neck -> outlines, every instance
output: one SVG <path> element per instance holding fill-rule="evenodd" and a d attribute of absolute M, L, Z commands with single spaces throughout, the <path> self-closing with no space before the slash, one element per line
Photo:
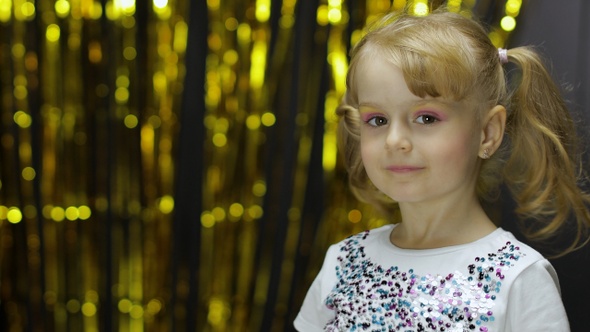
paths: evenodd
<path fill-rule="evenodd" d="M 428 249 L 463 244 L 475 241 L 494 231 L 496 227 L 488 217 L 475 196 L 471 199 L 465 200 L 421 203 L 399 203 L 402 216 L 402 223 L 395 228 L 391 235 L 391 242 L 400 248 L 417 249 Z"/>

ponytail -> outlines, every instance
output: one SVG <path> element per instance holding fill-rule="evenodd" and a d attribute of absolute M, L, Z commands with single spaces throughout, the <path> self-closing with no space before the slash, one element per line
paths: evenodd
<path fill-rule="evenodd" d="M 511 111 L 508 116 L 506 130 L 511 148 L 511 152 L 504 169 L 506 182 L 518 205 L 516 212 L 524 221 L 523 234 L 533 241 L 545 241 L 553 238 L 564 229 L 571 227 L 569 223 L 574 223 L 575 234 L 572 243 L 559 255 L 563 255 L 580 247 L 589 242 L 586 235 L 590 218 L 588 207 L 590 197 L 579 188 L 581 158 L 577 146 L 577 137 L 573 120 L 558 89 L 537 53 L 525 46 L 508 50 L 509 61 L 520 67 L 520 81 L 510 99 L 508 107 Z"/>

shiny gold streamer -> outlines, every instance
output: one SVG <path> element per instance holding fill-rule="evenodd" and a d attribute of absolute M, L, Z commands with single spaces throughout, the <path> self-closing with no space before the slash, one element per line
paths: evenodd
<path fill-rule="evenodd" d="M 270 255 L 264 254 L 255 271 L 255 246 L 261 239 L 257 222 L 265 213 L 263 206 L 269 174 L 265 174 L 262 156 L 269 129 L 279 125 L 271 102 L 276 96 L 280 71 L 289 61 L 299 0 L 240 0 L 207 0 L 209 27 L 205 83 L 205 128 L 204 155 L 203 212 L 193 220 L 201 226 L 198 285 L 191 285 L 186 268 L 180 270 L 177 285 L 169 285 L 175 174 L 179 107 L 183 89 L 189 21 L 188 14 L 191 0 L 150 0 L 144 16 L 137 13 L 140 4 L 134 0 L 0 0 L 0 300 L 11 331 L 35 330 L 56 331 L 103 331 L 104 315 L 112 315 L 113 327 L 119 331 L 166 331 L 192 314 L 181 307 L 171 308 L 170 297 L 176 293 L 178 304 L 186 303 L 190 287 L 198 287 L 199 331 L 257 330 L 262 323 L 271 269 Z M 365 27 L 389 11 L 407 8 L 415 15 L 427 15 L 431 4 L 424 0 L 383 0 L 362 2 L 353 14 L 342 0 L 320 0 L 315 19 L 320 40 L 325 40 L 330 77 L 328 94 L 318 97 L 314 83 L 304 87 L 296 119 L 297 151 L 293 197 L 289 207 L 283 258 L 272 327 L 279 331 L 289 325 L 290 288 L 301 277 L 293 274 L 296 257 L 302 253 L 310 256 L 310 266 L 303 279 L 308 284 L 316 273 L 328 245 L 348 235 L 387 222 L 348 194 L 344 173 L 337 154 L 335 110 L 345 90 L 348 48 L 362 38 Z M 314 239 L 297 247 L 302 233 L 302 216 L 315 124 L 318 116 L 324 117 L 322 165 L 330 199 Z M 505 16 L 495 24 L 489 36 L 497 46 L 503 46 L 516 24 L 522 0 L 505 1 Z M 447 9 L 471 16 L 475 0 L 448 0 Z M 104 289 L 106 253 L 112 250 L 112 289 Z M 273 5 L 280 5 L 277 30 L 270 27 Z M 314 112 L 316 99 L 323 100 L 324 111 Z M 273 57 L 268 57 L 273 36 L 276 41 Z M 138 31 L 141 18 L 147 30 Z M 112 297 L 114 308 L 104 301 Z M 105 234 L 111 234 L 110 242 L 105 243 Z"/>

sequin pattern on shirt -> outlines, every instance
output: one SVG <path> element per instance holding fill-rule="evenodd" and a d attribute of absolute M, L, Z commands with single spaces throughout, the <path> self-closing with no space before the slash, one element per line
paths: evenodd
<path fill-rule="evenodd" d="M 494 321 L 494 302 L 501 290 L 505 271 L 515 264 L 521 255 L 520 248 L 508 242 L 502 247 L 484 257 L 475 257 L 471 264 L 466 264 L 465 270 L 451 272 L 446 275 L 416 275 L 413 270 L 401 271 L 396 266 L 384 267 L 375 264 L 366 256 L 362 242 L 368 236 L 369 230 L 349 238 L 344 242 L 336 271 L 339 281 L 327 298 L 325 303 L 330 309 L 335 310 L 335 318 L 326 325 L 325 330 L 330 331 L 439 331 L 456 332 L 473 331 L 488 332 L 488 322 Z"/>

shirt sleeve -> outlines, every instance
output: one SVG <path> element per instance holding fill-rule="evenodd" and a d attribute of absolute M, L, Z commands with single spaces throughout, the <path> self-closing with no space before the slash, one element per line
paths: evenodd
<path fill-rule="evenodd" d="M 335 244 L 329 248 L 324 260 L 323 266 L 316 277 L 307 293 L 302 306 L 294 322 L 295 328 L 299 331 L 311 332 L 320 331 L 324 331 L 324 328 L 329 321 L 334 318 L 335 314 L 334 310 L 329 309 L 325 304 L 325 300 L 337 282 L 336 271 L 338 248 Z"/>
<path fill-rule="evenodd" d="M 513 284 L 511 288 L 508 300 L 506 316 L 507 318 L 505 331 L 526 332 L 531 331 L 540 332 L 544 331 L 551 332 L 569 332 L 570 330 L 568 319 L 561 299 L 558 278 L 554 269 L 547 260 L 541 260 L 536 262 L 521 272 Z"/>

